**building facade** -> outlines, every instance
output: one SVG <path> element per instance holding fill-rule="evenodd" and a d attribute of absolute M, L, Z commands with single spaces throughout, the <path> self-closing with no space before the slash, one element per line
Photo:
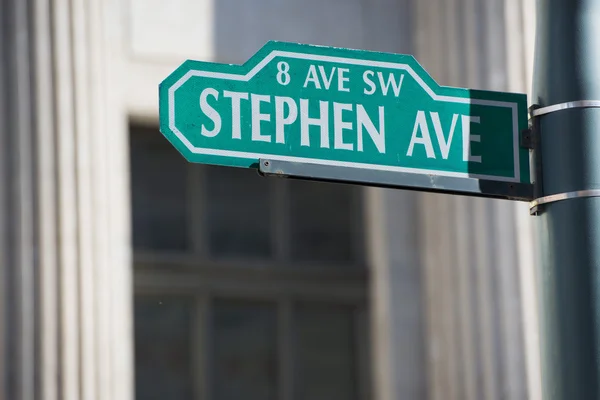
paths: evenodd
<path fill-rule="evenodd" d="M 540 399 L 533 236 L 527 206 L 510 202 L 343 185 L 261 178 L 251 171 L 188 164 L 158 133 L 158 83 L 186 58 L 241 64 L 269 39 L 412 54 L 441 85 L 521 92 L 529 92 L 535 23 L 533 0 L 255 0 L 180 0 L 168 2 L 153 0 L 0 0 L 0 293 L 0 398 L 20 400 L 239 399 L 433 399 Z"/>

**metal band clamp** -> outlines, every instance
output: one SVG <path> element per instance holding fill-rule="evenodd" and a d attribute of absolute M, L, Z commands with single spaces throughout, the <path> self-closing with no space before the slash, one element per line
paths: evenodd
<path fill-rule="evenodd" d="M 574 101 L 556 104 L 548 106 L 537 108 L 533 108 L 530 112 L 531 116 L 534 117 L 540 116 L 546 114 L 573 108 L 600 108 L 600 100 L 581 100 L 577 101 Z"/>
<path fill-rule="evenodd" d="M 545 204 L 571 199 L 579 198 L 600 197 L 600 189 L 590 189 L 554 194 L 540 197 L 534 200 L 529 203 L 531 215 L 537 215 L 539 211 L 539 207 Z M 600 108 L 600 100 L 578 100 L 541 107 L 533 105 L 529 108 L 529 112 L 531 119 L 544 115 L 564 110 L 579 108 Z M 539 137 L 540 133 L 536 132 L 539 128 L 536 129 L 534 124 L 534 128 L 530 128 L 526 133 L 530 135 L 525 135 L 522 139 L 530 139 L 529 136 L 535 137 Z M 539 175 L 536 180 L 541 183 L 541 175 Z M 540 170 L 537 174 L 541 174 Z"/>
<path fill-rule="evenodd" d="M 561 201 L 571 199 L 579 198 L 600 197 L 600 189 L 590 189 L 586 190 L 575 191 L 544 196 L 534 200 L 529 203 L 530 207 L 530 212 L 532 215 L 537 214 L 538 208 L 541 205 Z"/>

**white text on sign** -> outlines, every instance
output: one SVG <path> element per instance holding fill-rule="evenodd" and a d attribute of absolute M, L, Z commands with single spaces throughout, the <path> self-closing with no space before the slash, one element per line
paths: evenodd
<path fill-rule="evenodd" d="M 424 152 L 427 158 L 448 159 L 458 128 L 462 137 L 457 141 L 461 144 L 463 161 L 481 163 L 483 157 L 472 153 L 471 142 L 481 142 L 481 135 L 471 135 L 471 125 L 480 123 L 480 117 L 451 113 L 443 114 L 439 112 L 418 110 L 409 126 L 386 126 L 386 110 L 384 105 L 370 111 L 362 104 L 268 95 L 206 88 L 200 93 L 199 110 L 211 120 L 211 124 L 202 124 L 200 131 L 201 135 L 208 138 L 216 137 L 221 132 L 222 121 L 218 106 L 225 102 L 225 106 L 231 110 L 231 138 L 239 140 L 247 138 L 254 142 L 285 144 L 295 141 L 304 146 L 346 151 L 364 151 L 365 140 L 369 140 L 380 154 L 386 154 L 386 132 L 405 132 L 411 136 L 404 154 L 412 158 L 417 149 Z M 378 95 L 400 97 L 405 76 L 402 72 L 385 70 L 381 71 L 367 70 L 363 72 L 361 86 L 351 86 L 351 68 L 317 64 L 309 64 L 301 87 L 326 91 L 350 92 L 352 88 L 360 88 L 364 96 Z M 280 60 L 277 64 L 276 82 L 286 87 L 299 74 L 292 74 L 289 63 Z M 241 125 L 242 112 L 251 114 L 251 122 L 248 127 Z M 290 127 L 299 122 L 299 137 L 291 137 Z M 442 121 L 449 121 L 448 126 L 443 126 Z"/>

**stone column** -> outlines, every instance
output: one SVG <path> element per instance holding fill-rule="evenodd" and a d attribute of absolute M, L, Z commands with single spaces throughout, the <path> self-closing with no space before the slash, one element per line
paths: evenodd
<path fill-rule="evenodd" d="M 539 399 L 539 369 L 535 319 L 537 315 L 531 251 L 531 232 L 526 205 L 504 201 L 424 194 L 420 202 L 424 225 L 422 239 L 426 288 L 427 340 L 427 368 L 429 375 L 430 399 Z M 532 54 L 528 46 L 533 29 L 533 2 L 508 0 L 428 0 L 416 2 L 415 56 L 441 85 L 458 86 L 490 90 L 528 92 L 530 84 L 530 66 Z"/>
<path fill-rule="evenodd" d="M 419 196 L 417 192 L 388 189 L 367 188 L 366 194 L 369 260 L 370 269 L 371 327 L 373 366 L 372 370 L 373 398 L 379 400 L 419 400 L 427 398 L 426 341 L 424 326 L 424 280 L 422 268 L 423 262 L 420 250 L 424 244 L 420 241 Z M 401 32 L 396 38 L 374 33 L 372 38 L 382 38 L 369 44 L 373 50 L 411 54 L 413 50 L 413 8 L 410 1 L 375 0 L 369 8 L 380 7 L 378 15 L 386 15 L 386 21 L 370 18 L 368 23 L 373 32 L 381 31 L 386 25 L 399 26 Z M 397 10 L 393 14 L 383 10 Z M 367 17 L 374 13 L 367 11 Z"/>
<path fill-rule="evenodd" d="M 107 27 L 112 24 L 101 0 L 0 0 L 0 176 L 0 282 L 4 301 L 0 301 L 0 397 L 18 400 L 41 399 L 132 399 L 132 365 L 131 290 L 127 142 L 126 120 L 119 115 L 116 74 L 107 49 Z"/>
<path fill-rule="evenodd" d="M 427 398 L 426 341 L 424 326 L 424 287 L 422 265 L 420 254 L 418 199 L 417 193 L 399 190 L 367 189 L 366 195 L 368 208 L 370 265 L 371 269 L 371 324 L 374 362 L 373 367 L 373 398 L 380 400 L 418 400 Z"/>
<path fill-rule="evenodd" d="M 33 399 L 36 354 L 35 317 L 37 263 L 35 254 L 39 242 L 35 236 L 35 181 L 34 130 L 31 111 L 32 97 L 30 58 L 30 22 L 27 17 L 28 8 L 25 2 L 3 0 L 0 4 L 0 214 L 0 290 L 2 294 L 0 319 L 1 339 L 0 346 L 2 381 L 2 398 Z"/>

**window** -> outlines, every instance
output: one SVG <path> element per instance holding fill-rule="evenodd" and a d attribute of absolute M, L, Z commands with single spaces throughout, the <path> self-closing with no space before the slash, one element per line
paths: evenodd
<path fill-rule="evenodd" d="M 206 200 L 207 238 L 208 254 L 217 257 L 237 256 L 244 257 L 271 258 L 274 253 L 274 247 L 270 235 L 271 228 L 274 217 L 270 212 L 273 208 L 274 199 L 270 195 L 270 186 L 268 180 L 257 177 L 255 171 L 220 167 L 204 166 L 200 172 L 204 172 L 205 180 L 203 193 Z M 197 183 L 202 186 L 202 181 Z"/>
<path fill-rule="evenodd" d="M 209 365 L 213 374 L 212 399 L 219 400 L 234 400 L 238 399 L 257 400 L 277 400 L 278 385 L 277 380 L 278 367 L 277 352 L 277 311 L 275 303 L 258 303 L 245 301 L 217 300 L 213 302 L 212 315 L 212 324 L 213 330 L 211 345 L 212 352 Z"/>
<path fill-rule="evenodd" d="M 193 378 L 191 374 L 192 368 L 191 351 L 192 347 L 191 326 L 193 308 L 188 299 L 171 296 L 138 296 L 136 299 L 134 317 L 136 332 L 135 341 L 136 365 L 136 381 L 137 397 L 145 399 L 187 399 L 192 398 L 193 390 L 191 383 Z"/>
<path fill-rule="evenodd" d="M 363 366 L 368 364 L 365 315 L 367 308 L 367 271 L 364 264 L 363 248 L 361 190 L 353 186 L 260 177 L 254 170 L 190 164 L 153 128 L 134 127 L 131 133 L 132 204 L 135 270 L 135 324 L 136 398 L 144 399 L 228 400 L 232 399 L 283 400 L 356 400 L 368 398 L 368 373 Z"/>
<path fill-rule="evenodd" d="M 295 344 L 297 377 L 295 384 L 295 399 L 302 400 L 328 399 L 335 400 L 353 400 L 357 399 L 355 386 L 356 378 L 354 325 L 353 308 L 346 306 L 334 306 L 315 303 L 316 304 L 298 304 L 294 311 Z"/>
<path fill-rule="evenodd" d="M 290 205 L 291 253 L 293 259 L 308 262 L 322 262 L 334 264 L 348 265 L 361 256 L 356 244 L 352 239 L 353 233 L 353 224 L 358 215 L 353 215 L 355 200 L 347 188 L 329 184 L 318 184 L 306 181 L 295 181 L 290 187 L 289 201 Z"/>
<path fill-rule="evenodd" d="M 174 148 L 164 145 L 164 141 L 155 135 L 147 135 L 137 131 L 131 142 L 131 159 L 132 181 L 133 241 L 135 249 L 165 251 L 186 251 L 189 247 L 188 239 L 186 233 L 188 221 L 185 206 L 185 201 L 187 193 L 186 180 L 188 171 L 178 152 Z"/>

